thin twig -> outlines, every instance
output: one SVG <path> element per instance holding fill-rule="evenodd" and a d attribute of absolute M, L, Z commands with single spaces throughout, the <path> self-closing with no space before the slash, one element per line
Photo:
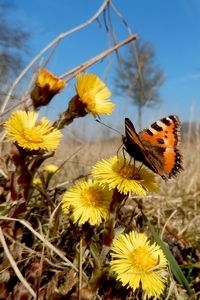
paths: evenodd
<path fill-rule="evenodd" d="M 131 46 L 134 53 L 137 67 L 139 78 L 141 85 L 143 91 L 144 89 L 144 80 L 141 68 L 141 65 L 138 56 L 137 48 L 135 43 L 132 43 Z M 128 34 L 130 35 L 134 34 L 133 33 L 130 26 L 129 26 L 127 22 L 123 16 L 118 10 L 115 5 L 114 5 L 111 0 L 110 5 L 113 10 L 119 18 L 120 18 L 127 29 Z"/>
<path fill-rule="evenodd" d="M 39 54 L 34 57 L 34 58 L 26 67 L 20 74 L 13 83 L 9 91 L 8 92 L 7 96 L 2 104 L 1 111 L 1 113 L 4 112 L 4 111 L 11 96 L 13 91 L 17 85 L 23 77 L 27 72 L 40 57 L 52 47 L 66 37 L 71 34 L 77 31 L 82 29 L 90 24 L 94 21 L 95 21 L 105 8 L 109 1 L 110 0 L 105 0 L 94 15 L 89 19 L 83 23 L 75 27 L 70 30 L 63 33 L 62 33 L 58 36 L 52 41 L 44 48 L 39 52 Z"/>
<path fill-rule="evenodd" d="M 4 249 L 5 254 L 7 257 L 16 275 L 21 282 L 26 288 L 32 296 L 35 300 L 36 299 L 36 295 L 34 291 L 23 276 L 20 271 L 18 267 L 9 250 L 4 237 L 3 232 L 1 226 L 0 229 L 0 240 L 2 245 Z"/>
<path fill-rule="evenodd" d="M 22 243 L 15 239 L 5 232 L 4 231 L 4 236 L 10 241 L 16 245 L 21 247 L 21 248 L 24 254 L 26 251 L 28 254 L 29 255 L 25 258 L 20 260 L 20 262 L 27 261 L 29 260 L 30 262 L 31 257 L 39 257 L 37 258 L 41 259 L 41 255 L 40 252 L 34 250 L 28 247 L 23 243 Z M 44 257 L 44 260 L 52 267 L 57 270 L 66 270 L 66 266 L 61 263 L 60 264 L 56 263 L 58 262 L 54 263 L 49 259 L 46 257 Z M 2 270 L 0 272 L 1 273 L 4 271 Z"/>
<path fill-rule="evenodd" d="M 170 216 L 169 216 L 164 225 L 162 231 L 160 235 L 160 238 L 163 239 L 163 236 L 166 228 L 171 220 L 177 212 L 177 210 L 174 210 Z"/>
<path fill-rule="evenodd" d="M 79 66 L 74 68 L 66 73 L 63 74 L 59 77 L 65 80 L 67 82 L 74 77 L 78 73 L 83 71 L 103 58 L 110 54 L 114 51 L 136 39 L 137 36 L 136 35 L 132 35 L 112 47 L 102 52 L 96 56 L 92 58 L 84 63 L 79 65 Z"/>
<path fill-rule="evenodd" d="M 67 72 L 61 75 L 60 78 L 64 79 L 67 83 L 69 81 L 80 72 L 84 71 L 85 70 L 89 67 L 105 57 L 110 54 L 114 51 L 118 50 L 121 47 L 127 44 L 136 39 L 137 36 L 136 35 L 132 35 L 112 47 L 102 52 L 96 56 L 79 65 L 79 66 L 74 68 Z M 6 112 L 0 112 L 0 115 L 1 117 L 11 111 L 16 107 L 21 104 L 29 98 L 25 98 L 23 101 L 19 101 L 18 104 L 15 104 L 4 111 Z"/>
<path fill-rule="evenodd" d="M 18 222 L 25 226 L 27 228 L 39 239 L 48 247 L 54 252 L 67 263 L 67 265 L 71 267 L 77 272 L 78 272 L 77 266 L 76 268 L 75 265 L 62 254 L 62 252 L 53 245 L 40 234 L 37 232 L 24 220 L 13 218 L 2 216 L 0 216 L 0 220 L 2 220 L 13 221 Z"/>
<path fill-rule="evenodd" d="M 80 239 L 79 250 L 80 250 L 79 253 L 79 300 L 81 300 L 81 296 L 82 282 L 82 261 L 83 255 L 82 238 Z"/>

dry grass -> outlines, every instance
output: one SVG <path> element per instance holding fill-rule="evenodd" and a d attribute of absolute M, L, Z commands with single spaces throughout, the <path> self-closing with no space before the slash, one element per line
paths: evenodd
<path fill-rule="evenodd" d="M 142 204 L 144 211 L 149 216 L 156 227 L 160 232 L 162 237 L 168 244 L 174 255 L 179 263 L 183 268 L 188 276 L 191 286 L 195 285 L 197 294 L 200 289 L 198 282 L 199 280 L 199 266 L 198 262 L 200 257 L 199 255 L 200 249 L 200 183 L 199 179 L 200 169 L 200 157 L 199 144 L 194 142 L 188 144 L 188 142 L 182 142 L 181 149 L 184 159 L 184 171 L 179 174 L 177 178 L 165 182 L 160 178 L 158 178 L 159 184 L 159 190 L 157 194 L 151 195 L 142 199 L 134 198 L 128 200 L 122 213 L 120 222 L 124 227 L 126 223 L 130 228 L 136 226 L 138 209 L 138 203 Z M 80 146 L 79 151 L 76 156 L 71 162 L 66 162 L 68 171 L 72 170 L 74 180 L 80 173 L 87 174 L 93 164 L 101 158 L 105 158 L 110 156 L 115 155 L 121 144 L 120 139 L 112 139 L 110 140 L 103 140 L 86 143 Z M 79 171 L 77 174 L 77 168 L 70 168 L 70 164 L 79 166 Z M 188 299 L 187 296 L 180 296 L 181 292 L 177 299 Z M 133 215 L 133 211 L 137 213 Z M 173 297 L 169 299 L 175 299 Z"/>
<path fill-rule="evenodd" d="M 114 283 L 110 279 L 102 278 L 99 284 L 99 288 L 95 293 L 87 288 L 94 262 L 89 249 L 91 238 L 100 239 L 102 228 L 94 230 L 89 226 L 77 227 L 60 212 L 60 202 L 63 192 L 78 179 L 88 175 L 93 164 L 100 159 L 115 155 L 121 144 L 120 139 L 112 139 L 89 142 L 79 141 L 64 141 L 54 158 L 50 158 L 46 163 L 51 162 L 61 166 L 60 170 L 52 179 L 48 188 L 35 190 L 28 202 L 24 211 L 23 203 L 13 202 L 9 196 L 9 190 L 1 183 L 1 230 L 0 234 L 2 247 L 1 262 L 1 270 L 0 299 L 5 299 L 10 295 L 15 299 L 20 299 L 31 294 L 39 299 L 137 299 L 132 292 L 121 287 L 116 287 L 110 290 L 109 285 Z M 129 230 L 137 228 L 149 232 L 140 213 L 141 206 L 145 215 L 149 217 L 162 238 L 167 243 L 180 266 L 181 266 L 192 288 L 198 293 L 199 287 L 200 216 L 200 184 L 198 176 L 200 167 L 197 149 L 198 145 L 193 144 L 193 154 L 196 150 L 197 156 L 191 155 L 191 149 L 186 146 L 183 152 L 185 170 L 176 179 L 165 182 L 158 178 L 160 188 L 158 193 L 144 197 L 130 197 L 122 208 L 116 224 L 120 227 Z M 180 284 L 176 283 L 169 299 L 189 299 L 187 293 Z M 82 261 L 81 265 L 77 263 L 78 256 Z M 80 289 L 84 296 L 80 297 Z"/>

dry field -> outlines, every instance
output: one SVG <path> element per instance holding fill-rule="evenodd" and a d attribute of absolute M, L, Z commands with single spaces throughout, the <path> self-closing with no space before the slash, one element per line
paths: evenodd
<path fill-rule="evenodd" d="M 169 299 L 199 299 L 200 287 L 200 266 L 199 262 L 200 258 L 200 165 L 200 145 L 197 139 L 186 136 L 181 144 L 181 152 L 183 156 L 183 162 L 184 170 L 177 177 L 166 182 L 157 176 L 157 180 L 159 183 L 159 188 L 157 193 L 151 194 L 145 197 L 131 196 L 127 200 L 118 217 L 118 221 L 121 227 L 127 227 L 131 230 L 139 226 L 145 230 L 146 227 L 141 220 L 140 207 L 143 211 L 148 216 L 163 240 L 165 241 L 182 269 L 187 279 L 190 286 L 197 295 L 189 297 L 182 286 L 178 284 Z M 102 140 L 91 142 L 70 142 L 63 147 L 67 150 L 67 158 L 69 158 L 63 168 L 63 175 L 69 183 L 75 179 L 79 178 L 80 174 L 88 175 L 94 163 L 102 158 L 107 158 L 116 154 L 121 146 L 121 139 L 112 139 Z M 113 298 L 114 299 L 138 299 L 130 295 L 125 297 Z M 60 152 L 59 159 L 63 156 Z M 165 295 L 162 299 L 168 298 Z M 104 299 L 103 297 L 96 299 Z"/>
<path fill-rule="evenodd" d="M 39 186 L 34 188 L 26 204 L 11 200 L 9 187 L 2 175 L 1 180 L 1 262 L 0 285 L 0 299 L 32 299 L 30 288 L 37 292 L 36 299 L 143 299 L 139 292 L 136 293 L 117 284 L 107 273 L 97 280 L 98 288 L 91 289 L 90 279 L 95 269 L 95 255 L 91 243 L 100 247 L 104 225 L 93 228 L 87 224 L 79 227 L 72 223 L 61 211 L 60 204 L 63 193 L 78 180 L 89 176 L 92 167 L 98 160 L 116 155 L 122 141 L 114 138 L 90 142 L 70 140 L 63 141 L 54 158 L 47 159 L 45 163 L 54 163 L 61 167 L 58 172 L 54 174 L 46 186 Z M 149 219 L 161 238 L 170 249 L 183 272 L 194 294 L 189 296 L 184 286 L 177 282 L 175 276 L 171 275 L 166 292 L 160 299 L 197 299 L 200 291 L 200 266 L 199 261 L 200 253 L 200 145 L 194 141 L 190 143 L 187 139 L 181 144 L 181 149 L 184 159 L 184 170 L 176 178 L 165 182 L 158 177 L 159 187 L 158 192 L 145 197 L 132 195 L 128 198 L 118 212 L 115 222 L 116 228 L 127 231 L 138 229 L 150 235 L 149 229 L 142 216 L 141 211 Z M 2 152 L 2 167 L 6 165 L 7 154 Z"/>
<path fill-rule="evenodd" d="M 159 188 L 157 193 L 150 195 L 142 200 L 144 207 L 150 215 L 153 214 L 158 221 L 159 226 L 170 233 L 174 234 L 174 237 L 186 239 L 187 243 L 200 248 L 200 145 L 194 141 L 190 142 L 186 139 L 184 140 L 180 146 L 183 157 L 183 163 L 184 171 L 178 174 L 175 179 L 171 179 L 166 182 L 157 176 L 157 180 L 159 183 Z M 56 159 L 60 165 L 64 160 L 65 162 L 61 171 L 63 176 L 58 176 L 59 181 L 66 180 L 69 184 L 80 176 L 89 174 L 92 166 L 99 160 L 102 158 L 108 158 L 111 156 L 116 155 L 122 143 L 120 139 L 112 139 L 100 140 L 92 142 L 71 141 L 62 146 L 56 155 Z M 132 201 L 132 206 L 136 205 L 134 201 Z M 62 150 L 64 147 L 65 151 Z"/>

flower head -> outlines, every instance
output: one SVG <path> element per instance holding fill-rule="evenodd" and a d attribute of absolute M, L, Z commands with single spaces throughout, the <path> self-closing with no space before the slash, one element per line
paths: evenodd
<path fill-rule="evenodd" d="M 39 177 L 35 177 L 32 182 L 32 185 L 36 187 L 36 186 L 41 187 L 42 187 L 42 181 Z"/>
<path fill-rule="evenodd" d="M 75 84 L 76 91 L 79 97 L 80 102 L 82 102 L 84 106 L 86 111 L 92 113 L 94 117 L 98 116 L 100 114 L 104 114 L 108 115 L 111 114 L 114 109 L 115 105 L 110 101 L 111 92 L 110 91 L 106 86 L 104 82 L 100 80 L 100 78 L 95 75 L 90 73 L 86 74 L 82 73 L 79 73 L 76 78 L 77 79 L 76 86 Z"/>
<path fill-rule="evenodd" d="M 109 90 L 106 86 L 104 82 L 99 79 L 100 78 L 93 74 L 89 74 L 79 73 L 76 78 L 77 80 L 75 86 L 76 91 L 76 95 L 69 101 L 67 110 L 63 112 L 59 119 L 56 122 L 56 128 L 62 128 L 65 126 L 70 124 L 75 118 L 84 117 L 90 112 L 95 118 L 100 114 L 107 114 L 107 115 L 111 114 L 114 109 L 115 105 L 111 102 L 109 98 L 110 98 L 111 94 Z"/>
<path fill-rule="evenodd" d="M 42 170 L 45 171 L 49 173 L 53 173 L 57 172 L 58 168 L 58 166 L 54 164 L 50 164 L 43 166 Z"/>
<path fill-rule="evenodd" d="M 7 138 L 12 141 L 17 143 L 21 147 L 25 149 L 34 150 L 40 150 L 51 151 L 55 150 L 58 146 L 62 135 L 60 131 L 53 127 L 49 121 L 45 118 L 43 118 L 37 123 L 38 112 L 29 111 L 27 112 L 22 110 L 18 110 L 12 114 L 10 118 L 5 122 L 5 126 L 7 133 Z"/>
<path fill-rule="evenodd" d="M 38 73 L 35 83 L 35 87 L 31 93 L 31 97 L 33 102 L 34 108 L 35 108 L 39 107 L 43 105 L 47 105 L 53 97 L 54 96 L 60 92 L 65 86 L 65 82 L 61 79 L 45 69 L 41 69 Z"/>
<path fill-rule="evenodd" d="M 121 193 L 127 194 L 130 192 L 140 195 L 146 195 L 147 191 L 155 191 L 157 187 L 154 174 L 149 172 L 144 168 L 139 170 L 130 163 L 126 161 L 123 157 L 114 156 L 109 159 L 104 159 L 98 162 L 93 166 L 92 173 L 94 179 L 98 181 L 100 185 L 104 186 L 108 186 L 110 190 L 116 188 Z"/>
<path fill-rule="evenodd" d="M 72 209 L 72 218 L 74 222 L 79 224 L 77 225 L 81 225 L 88 221 L 92 225 L 99 225 L 103 219 L 107 219 L 109 212 L 109 208 L 112 197 L 112 193 L 106 189 L 102 189 L 99 185 L 91 180 L 87 181 L 81 181 L 77 183 L 66 192 L 65 193 L 62 200 L 62 209 L 64 213 L 68 213 L 70 208 Z"/>
<path fill-rule="evenodd" d="M 111 248 L 111 253 L 112 261 L 110 262 L 111 266 L 111 270 L 116 273 L 117 279 L 121 281 L 124 286 L 127 285 L 134 289 L 141 287 L 145 294 L 150 297 L 158 297 L 163 293 L 167 279 L 167 261 L 161 248 L 155 243 L 151 244 L 146 235 L 144 234 L 133 231 L 128 234 L 121 234 L 117 238 L 113 240 L 113 244 Z"/>

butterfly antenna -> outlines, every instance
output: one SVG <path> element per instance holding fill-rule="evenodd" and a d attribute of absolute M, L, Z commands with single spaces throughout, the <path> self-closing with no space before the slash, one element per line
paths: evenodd
<path fill-rule="evenodd" d="M 96 120 L 97 122 L 101 124 L 114 131 L 121 135 L 123 134 L 119 131 L 108 125 L 97 119 Z"/>

